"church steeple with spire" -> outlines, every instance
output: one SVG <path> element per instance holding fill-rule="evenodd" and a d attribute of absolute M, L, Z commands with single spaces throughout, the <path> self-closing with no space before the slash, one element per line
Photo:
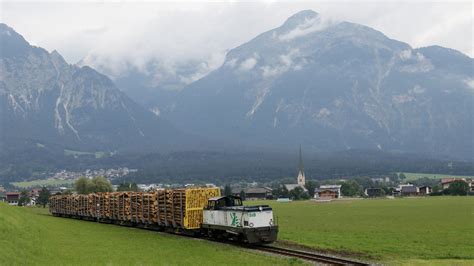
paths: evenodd
<path fill-rule="evenodd" d="M 305 180 L 304 167 L 303 163 L 302 152 L 301 146 L 300 144 L 299 157 L 299 164 L 297 180 L 297 184 L 303 186 L 305 185 Z"/>

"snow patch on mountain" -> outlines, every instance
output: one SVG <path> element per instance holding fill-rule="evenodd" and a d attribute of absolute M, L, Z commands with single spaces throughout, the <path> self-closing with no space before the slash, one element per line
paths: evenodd
<path fill-rule="evenodd" d="M 411 51 L 407 52 L 406 50 L 400 53 L 400 57 L 403 61 L 407 61 L 407 64 L 400 67 L 400 71 L 403 72 L 414 73 L 421 72 L 423 73 L 428 72 L 434 69 L 434 67 L 430 60 L 426 58 L 425 57 L 424 55 L 418 52 L 414 53 L 413 55 Z"/>
<path fill-rule="evenodd" d="M 161 111 L 160 110 L 158 107 L 152 107 L 154 108 L 150 108 L 150 111 L 156 115 L 156 116 L 160 116 Z"/>
<path fill-rule="evenodd" d="M 19 104 L 15 98 L 15 96 L 11 94 L 9 94 L 8 97 L 9 101 L 9 105 L 12 106 L 13 109 L 15 113 L 21 113 L 23 116 L 26 113 L 23 107 Z"/>
<path fill-rule="evenodd" d="M 321 118 L 329 116 L 331 113 L 331 111 L 329 109 L 325 108 L 321 108 L 319 111 L 318 115 L 316 116 L 319 118 Z"/>
<path fill-rule="evenodd" d="M 400 104 L 413 101 L 414 99 L 414 97 L 410 95 L 404 94 L 400 94 L 402 95 L 396 95 L 392 97 L 392 101 L 395 103 Z"/>
<path fill-rule="evenodd" d="M 411 94 L 421 94 L 425 92 L 427 90 L 419 85 L 415 85 L 409 92 Z"/>
<path fill-rule="evenodd" d="M 255 99 L 254 103 L 249 111 L 247 112 L 246 117 L 248 118 L 253 116 L 258 109 L 260 105 L 264 102 L 265 98 L 270 91 L 270 87 L 269 86 L 265 86 L 260 89 L 258 89 L 256 90 Z"/>

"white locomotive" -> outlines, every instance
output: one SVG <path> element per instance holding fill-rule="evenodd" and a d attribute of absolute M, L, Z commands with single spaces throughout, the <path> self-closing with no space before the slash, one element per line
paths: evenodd
<path fill-rule="evenodd" d="M 263 243 L 270 243 L 276 240 L 278 231 L 278 227 L 275 223 L 272 208 L 267 205 L 249 206 L 243 206 L 240 198 L 232 196 L 211 197 L 208 201 L 208 205 L 203 212 L 203 218 L 202 229 L 207 231 L 208 236 L 215 238 L 221 238 L 232 239 L 250 244 Z"/>

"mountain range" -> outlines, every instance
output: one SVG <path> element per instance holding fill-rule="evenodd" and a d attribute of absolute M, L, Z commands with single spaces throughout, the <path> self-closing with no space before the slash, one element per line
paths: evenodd
<path fill-rule="evenodd" d="M 280 27 L 263 33 L 246 43 L 229 51 L 223 65 L 205 77 L 184 88 L 177 97 L 175 108 L 167 116 L 179 128 L 216 139 L 224 139 L 250 145 L 261 145 L 294 149 L 301 143 L 310 151 L 362 149 L 418 153 L 439 156 L 457 156 L 465 158 L 474 158 L 473 116 L 474 98 L 473 59 L 457 51 L 437 46 L 415 49 L 405 43 L 389 38 L 380 32 L 359 24 L 326 20 L 314 11 L 306 10 L 293 15 Z"/>
<path fill-rule="evenodd" d="M 119 150 L 155 150 L 168 145 L 170 138 L 178 139 L 181 133 L 168 122 L 133 101 L 123 92 L 119 90 L 109 78 L 86 66 L 81 67 L 68 64 L 57 51 L 49 52 L 44 49 L 30 45 L 23 37 L 5 24 L 0 24 L 0 150 L 5 153 L 31 148 L 58 145 L 67 149 L 83 151 L 104 151 L 113 152 Z"/>
<path fill-rule="evenodd" d="M 457 51 L 437 46 L 414 48 L 405 43 L 389 38 L 379 31 L 356 23 L 326 20 L 314 11 L 304 10 L 290 17 L 279 27 L 268 31 L 229 51 L 222 65 L 203 77 L 187 85 L 166 76 L 167 92 L 153 90 L 152 80 L 161 75 L 131 70 L 124 78 L 110 79 L 84 64 L 71 66 L 55 51 L 50 53 L 42 48 L 32 46 L 20 35 L 5 24 L 0 24 L 0 150 L 5 151 L 52 145 L 80 151 L 135 151 L 140 153 L 178 149 L 203 149 L 225 147 L 243 147 L 255 149 L 293 150 L 301 144 L 309 152 L 319 152 L 360 149 L 416 153 L 434 156 L 473 159 L 474 94 L 473 59 Z M 133 100 L 152 99 L 146 106 Z M 195 70 L 194 66 L 181 70 L 187 74 Z"/>

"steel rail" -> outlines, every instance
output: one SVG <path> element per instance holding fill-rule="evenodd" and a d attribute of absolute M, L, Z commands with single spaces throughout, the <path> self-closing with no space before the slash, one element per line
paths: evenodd
<path fill-rule="evenodd" d="M 276 254 L 292 257 L 299 258 L 310 261 L 317 262 L 330 265 L 371 265 L 369 264 L 358 261 L 340 258 L 333 257 L 320 254 L 313 253 L 302 251 L 271 246 L 255 246 L 254 248 L 257 250 L 266 252 Z"/>

